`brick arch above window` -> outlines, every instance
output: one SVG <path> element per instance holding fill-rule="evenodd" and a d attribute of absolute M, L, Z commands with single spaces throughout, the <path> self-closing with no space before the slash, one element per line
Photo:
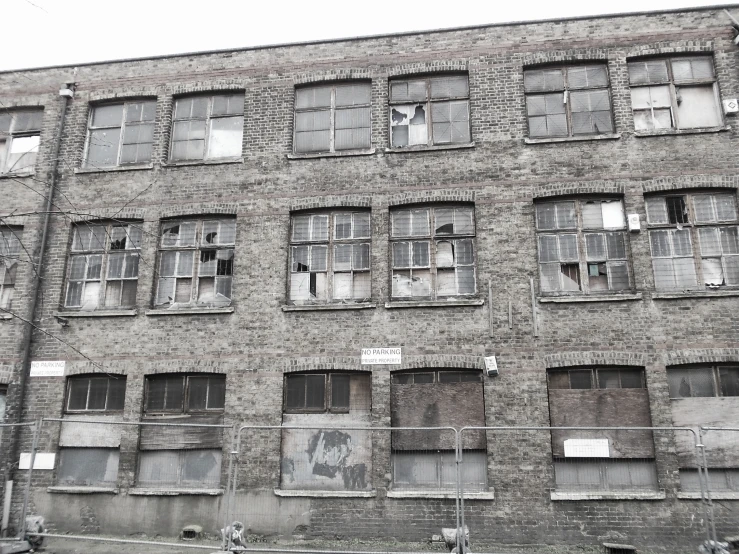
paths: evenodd
<path fill-rule="evenodd" d="M 563 368 L 579 366 L 633 366 L 644 367 L 646 362 L 646 356 L 640 353 L 615 351 L 611 352 L 589 351 L 583 352 L 570 352 L 547 355 L 543 357 L 544 366 L 548 369 Z"/>
<path fill-rule="evenodd" d="M 427 203 L 431 204 L 436 203 L 474 203 L 476 195 L 475 191 L 450 189 L 440 189 L 438 190 L 412 191 L 395 194 L 388 197 L 388 206 L 391 207 L 399 206 L 408 204 Z"/>
<path fill-rule="evenodd" d="M 417 62 L 405 64 L 401 64 L 388 68 L 387 73 L 388 79 L 401 79 L 406 76 L 448 72 L 465 72 L 469 71 L 469 60 L 465 59 L 452 60 L 429 62 Z"/>
<path fill-rule="evenodd" d="M 229 215 L 233 216 L 237 215 L 238 209 L 238 204 L 234 203 L 201 203 L 184 206 L 175 206 L 163 209 L 158 215 L 158 219 L 163 219 L 196 216 L 210 216 Z"/>
<path fill-rule="evenodd" d="M 401 364 L 396 366 L 390 366 L 391 372 L 395 372 L 414 369 L 426 369 L 451 368 L 463 370 L 482 370 L 485 366 L 483 356 L 457 355 L 449 355 L 437 354 L 431 355 L 407 356 L 403 355 Z"/>
<path fill-rule="evenodd" d="M 664 365 L 668 367 L 684 365 L 719 363 L 739 363 L 739 349 L 735 348 L 731 349 L 711 349 L 689 350 L 680 350 L 665 353 L 663 357 Z"/>
<path fill-rule="evenodd" d="M 669 177 L 647 181 L 642 184 L 643 193 L 646 194 L 670 191 L 709 188 L 723 188 L 730 191 L 739 188 L 739 176 L 723 176 L 701 175 L 702 176 Z"/>
<path fill-rule="evenodd" d="M 373 76 L 373 72 L 367 69 L 361 68 L 347 68 L 345 69 L 336 69 L 300 74 L 293 76 L 293 83 L 297 86 L 305 84 L 319 84 L 322 82 L 327 82 L 332 83 L 336 81 L 340 81 L 347 80 L 351 81 L 356 80 L 362 80 L 366 81 L 371 80 Z"/>
<path fill-rule="evenodd" d="M 344 207 L 349 208 L 370 208 L 372 205 L 372 197 L 365 195 L 347 195 L 343 196 L 333 195 L 323 196 L 297 199 L 290 204 L 290 211 L 294 212 L 306 210 L 340 208 Z"/>
<path fill-rule="evenodd" d="M 90 223 L 108 220 L 145 220 L 146 209 L 140 208 L 112 208 L 93 208 L 85 213 L 71 213 L 68 217 L 74 223 L 90 222 Z"/>
<path fill-rule="evenodd" d="M 601 181 L 588 181 L 590 182 L 568 183 L 554 183 L 541 185 L 534 193 L 533 198 L 536 200 L 561 196 L 575 196 L 604 194 L 611 195 L 624 195 L 625 184 L 621 182 Z"/>
<path fill-rule="evenodd" d="M 312 358 L 296 358 L 287 361 L 283 371 L 285 373 L 316 371 L 367 371 L 371 369 L 371 366 L 361 365 L 361 359 L 358 357 L 316 357 Z"/>
<path fill-rule="evenodd" d="M 525 69 L 535 69 L 539 66 L 544 66 L 549 64 L 578 63 L 591 61 L 600 63 L 609 61 L 607 51 L 594 52 L 589 50 L 566 50 L 564 51 L 541 52 L 526 54 L 522 56 L 521 62 Z"/>

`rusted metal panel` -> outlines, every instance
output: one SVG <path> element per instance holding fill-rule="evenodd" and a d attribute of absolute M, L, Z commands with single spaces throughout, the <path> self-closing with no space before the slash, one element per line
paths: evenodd
<path fill-rule="evenodd" d="M 557 427 L 571 427 L 576 426 L 591 427 L 648 427 L 652 425 L 651 420 L 648 395 L 646 389 L 604 389 L 588 390 L 550 389 L 549 396 L 551 425 Z M 554 457 L 564 457 L 564 439 L 609 439 L 610 458 L 654 458 L 654 444 L 652 431 L 619 431 L 611 430 L 595 431 L 573 430 L 571 431 L 552 431 L 552 449 Z"/>
<path fill-rule="evenodd" d="M 121 435 L 123 426 L 100 423 L 91 423 L 81 422 L 82 420 L 97 421 L 122 421 L 122 416 L 88 415 L 75 415 L 69 417 L 77 421 L 66 421 L 62 423 L 59 443 L 60 447 L 84 447 L 119 448 L 121 441 Z"/>
<path fill-rule="evenodd" d="M 701 397 L 676 399 L 671 400 L 673 426 L 697 427 L 701 426 L 714 427 L 737 427 L 739 420 L 739 397 Z M 702 438 L 706 448 L 706 457 L 709 467 L 726 468 L 736 467 L 739 459 L 739 431 L 707 431 Z M 675 438 L 676 446 L 680 467 L 695 467 L 696 461 L 694 438 L 692 433 L 684 432 L 675 432 Z"/>
<path fill-rule="evenodd" d="M 482 383 L 477 382 L 406 384 L 391 387 L 391 406 L 393 427 L 455 427 L 459 429 L 466 426 L 485 426 L 483 391 Z M 395 431 L 392 438 L 392 447 L 396 450 L 427 450 L 431 449 L 450 450 L 455 449 L 455 437 L 452 431 Z M 463 448 L 468 449 L 485 450 L 486 444 L 484 432 L 465 432 Z"/>
<path fill-rule="evenodd" d="M 147 425 L 140 428 L 140 450 L 147 450 L 213 449 L 222 447 L 223 433 L 221 428 L 211 427 L 181 427 L 151 426 Z M 144 418 L 144 422 L 153 422 L 187 424 L 200 424 L 217 425 L 222 423 L 223 417 L 219 415 L 206 415 L 175 417 Z"/>
<path fill-rule="evenodd" d="M 336 429 L 336 427 L 369 426 L 369 416 L 358 416 L 351 414 L 284 414 L 283 425 L 297 425 L 316 428 L 306 429 L 288 429 L 282 431 L 281 488 L 287 490 L 371 490 L 372 458 L 372 436 L 370 431 L 343 429 Z"/>

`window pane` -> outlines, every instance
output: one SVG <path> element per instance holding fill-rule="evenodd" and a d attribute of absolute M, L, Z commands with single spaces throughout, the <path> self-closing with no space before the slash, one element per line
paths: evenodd
<path fill-rule="evenodd" d="M 157 379 L 150 379 L 148 382 L 147 401 L 147 405 L 146 407 L 147 411 L 159 411 L 163 410 L 165 406 L 166 386 L 166 380 L 161 378 Z"/>
<path fill-rule="evenodd" d="M 225 377 L 209 377 L 209 386 L 207 408 L 210 409 L 223 409 L 225 405 L 226 381 Z"/>
<path fill-rule="evenodd" d="M 168 485 L 178 484 L 179 480 L 180 452 L 175 450 L 165 450 L 161 451 L 146 451 L 139 454 L 138 484 L 143 485 Z"/>
<path fill-rule="evenodd" d="M 305 407 L 308 409 L 321 409 L 325 408 L 325 375 L 306 375 L 306 403 Z"/>
<path fill-rule="evenodd" d="M 739 368 L 720 367 L 719 370 L 719 375 L 721 391 L 721 396 L 739 396 Z"/>
<path fill-rule="evenodd" d="M 305 407 L 305 391 L 306 377 L 303 375 L 288 375 L 286 378 L 286 407 L 289 409 L 299 409 Z"/>
<path fill-rule="evenodd" d="M 612 370 L 598 370 L 598 388 L 603 389 L 607 389 L 620 388 L 619 372 Z"/>
<path fill-rule="evenodd" d="M 577 235 L 573 234 L 563 234 L 559 235 L 560 261 L 578 261 L 579 256 L 578 252 Z"/>
<path fill-rule="evenodd" d="M 220 118 L 211 121 L 211 126 L 207 158 L 237 157 L 241 155 L 242 151 L 243 121 L 243 116 Z"/>
<path fill-rule="evenodd" d="M 678 125 L 683 129 L 692 128 L 715 127 L 721 125 L 721 118 L 717 108 L 717 103 L 713 85 L 706 86 L 686 87 L 676 88 L 676 93 L 678 97 L 677 110 Z"/>
<path fill-rule="evenodd" d="M 370 100 L 371 85 L 368 83 L 360 83 L 362 84 L 341 85 L 336 87 L 336 97 L 335 102 L 336 106 L 347 106 L 369 104 Z"/>
<path fill-rule="evenodd" d="M 126 379 L 122 377 L 109 378 L 107 408 L 109 410 L 122 410 L 124 407 L 125 390 L 126 384 Z"/>
<path fill-rule="evenodd" d="M 536 205 L 537 227 L 541 230 L 551 230 L 556 229 L 556 214 L 555 205 L 552 203 L 542 203 Z"/>
<path fill-rule="evenodd" d="M 99 106 L 93 109 L 92 125 L 95 127 L 103 127 L 120 126 L 122 122 L 123 104 Z"/>
<path fill-rule="evenodd" d="M 189 377 L 188 380 L 189 387 L 188 410 L 205 410 L 207 405 L 208 387 L 208 377 Z"/>
<path fill-rule="evenodd" d="M 606 259 L 606 250 L 605 235 L 601 233 L 585 233 L 587 260 L 602 260 Z"/>
<path fill-rule="evenodd" d="M 86 162 L 86 166 L 95 167 L 108 167 L 117 165 L 120 139 L 120 127 L 115 129 L 95 130 L 91 131 L 90 135 Z"/>
<path fill-rule="evenodd" d="M 101 378 L 90 378 L 90 385 L 88 401 L 88 410 L 104 410 L 106 406 L 106 402 L 108 383 L 108 377 L 103 377 Z"/>
<path fill-rule="evenodd" d="M 621 388 L 643 388 L 642 376 L 642 372 L 638 370 L 620 370 L 621 384 Z"/>
<path fill-rule="evenodd" d="M 625 238 L 623 233 L 606 233 L 606 238 L 608 257 L 610 259 L 626 259 Z"/>
<path fill-rule="evenodd" d="M 719 194 L 714 196 L 719 221 L 732 221 L 737 219 L 736 202 L 735 195 L 731 194 Z"/>
<path fill-rule="evenodd" d="M 370 215 L 367 211 L 363 213 L 353 213 L 353 238 L 364 238 L 370 236 Z"/>
<path fill-rule="evenodd" d="M 648 219 L 649 223 L 660 224 L 668 223 L 668 218 L 667 209 L 664 197 L 651 197 L 646 199 L 646 206 Z"/>
<path fill-rule="evenodd" d="M 87 409 L 87 397 L 89 385 L 89 378 L 70 378 L 69 383 L 68 402 L 67 406 L 69 410 L 83 410 Z"/>
<path fill-rule="evenodd" d="M 716 214 L 714 208 L 713 198 L 712 195 L 695 195 L 693 199 L 695 211 L 695 217 L 697 222 L 716 222 Z"/>
<path fill-rule="evenodd" d="M 165 409 L 170 410 L 175 410 L 179 411 L 183 410 L 184 390 L 184 379 L 179 376 L 175 377 L 170 377 L 166 378 L 166 389 Z"/>
<path fill-rule="evenodd" d="M 58 483 L 67 485 L 90 486 L 109 484 L 116 484 L 119 460 L 119 451 L 115 449 L 93 448 L 61 448 L 60 452 L 58 472 Z"/>
<path fill-rule="evenodd" d="M 181 481 L 184 485 L 189 483 L 197 486 L 216 487 L 220 485 L 220 472 L 222 451 L 217 450 L 194 450 L 190 451 L 182 451 L 181 454 L 182 459 L 181 464 Z"/>
<path fill-rule="evenodd" d="M 592 389 L 592 370 L 569 370 L 570 384 L 570 388 L 575 389 Z"/>
<path fill-rule="evenodd" d="M 350 400 L 350 376 L 342 374 L 333 374 L 330 376 L 331 382 L 331 408 L 348 409 Z"/>
<path fill-rule="evenodd" d="M 701 254 L 704 256 L 721 256 L 721 243 L 719 237 L 719 230 L 716 228 L 698 228 Z"/>

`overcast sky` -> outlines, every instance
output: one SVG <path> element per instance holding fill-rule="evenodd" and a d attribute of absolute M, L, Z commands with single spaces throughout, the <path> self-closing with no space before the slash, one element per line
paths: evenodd
<path fill-rule="evenodd" d="M 0 57 L 0 70 L 59 65 L 177 53 L 433 29 L 493 23 L 677 8 L 736 3 L 717 0 L 621 0 L 617 2 L 598 2 L 579 0 L 544 1 L 466 0 L 411 2 L 392 0 L 349 1 L 345 0 L 208 0 L 196 2 L 192 0 L 1 0 L 3 53 Z M 739 20 L 739 7 L 732 12 Z"/>

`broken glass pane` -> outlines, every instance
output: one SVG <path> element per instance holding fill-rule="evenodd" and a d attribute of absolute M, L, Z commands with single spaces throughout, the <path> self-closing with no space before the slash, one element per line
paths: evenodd
<path fill-rule="evenodd" d="M 704 128 L 721 126 L 722 122 L 718 109 L 717 101 L 713 85 L 705 86 L 683 87 L 676 88 L 677 104 L 677 118 L 680 129 L 695 128 Z"/>
<path fill-rule="evenodd" d="M 412 276 L 411 282 L 412 296 L 421 296 L 426 297 L 431 294 L 431 275 L 429 270 L 414 270 Z"/>
<path fill-rule="evenodd" d="M 541 287 L 542 291 L 555 291 L 559 290 L 559 264 L 555 263 L 551 263 L 549 264 L 540 264 L 541 280 Z"/>
<path fill-rule="evenodd" d="M 457 294 L 456 277 L 455 271 L 452 269 L 439 269 L 437 272 L 437 296 L 449 296 Z"/>
<path fill-rule="evenodd" d="M 580 291 L 580 285 L 579 266 L 576 264 L 560 264 L 560 270 L 562 282 L 562 290 L 571 291 Z"/>
<path fill-rule="evenodd" d="M 210 133 L 207 158 L 211 159 L 215 158 L 234 157 L 240 156 L 242 152 L 243 122 L 242 116 L 212 119 L 210 123 Z"/>
<path fill-rule="evenodd" d="M 723 270 L 720 258 L 703 258 L 702 261 L 703 277 L 705 285 L 714 286 L 719 286 L 724 284 Z"/>
<path fill-rule="evenodd" d="M 688 217 L 685 199 L 685 196 L 670 196 L 665 198 L 668 218 L 670 224 L 680 224 L 688 222 Z"/>
<path fill-rule="evenodd" d="M 454 234 L 454 209 L 435 209 L 435 234 Z"/>
<path fill-rule="evenodd" d="M 452 242 L 448 241 L 439 241 L 436 245 L 437 249 L 436 256 L 436 264 L 438 268 L 450 267 L 454 267 L 454 252 Z"/>
<path fill-rule="evenodd" d="M 412 292 L 410 273 L 410 271 L 394 271 L 392 278 L 392 295 L 395 297 L 407 297 L 411 296 Z"/>

